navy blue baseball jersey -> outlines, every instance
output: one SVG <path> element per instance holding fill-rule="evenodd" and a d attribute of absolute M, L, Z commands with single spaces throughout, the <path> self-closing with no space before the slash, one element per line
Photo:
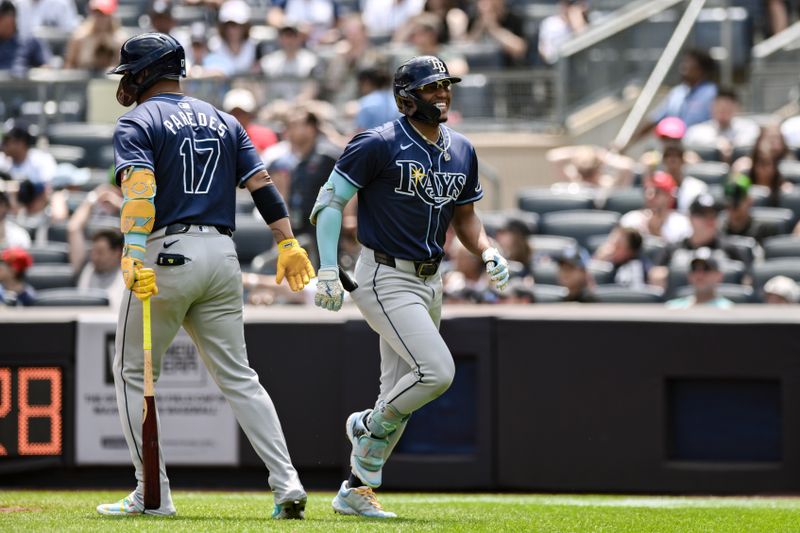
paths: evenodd
<path fill-rule="evenodd" d="M 154 171 L 157 188 L 155 200 L 156 214 L 154 230 L 176 222 L 222 226 L 235 230 L 235 186 L 243 187 L 246 180 L 265 168 L 244 129 L 235 118 L 200 100 L 177 94 L 159 94 L 143 102 L 119 119 L 114 136 L 117 182 L 119 171 L 129 166 L 145 167 Z"/>
<path fill-rule="evenodd" d="M 428 143 L 411 125 L 405 116 L 395 121 L 361 133 L 353 138 L 336 164 L 335 170 L 358 188 L 358 239 L 364 245 L 402 259 L 423 260 L 442 256 L 446 232 L 454 213 L 455 206 L 475 202 L 484 196 L 479 180 L 477 158 L 474 148 L 464 136 L 442 125 L 439 148 Z"/>

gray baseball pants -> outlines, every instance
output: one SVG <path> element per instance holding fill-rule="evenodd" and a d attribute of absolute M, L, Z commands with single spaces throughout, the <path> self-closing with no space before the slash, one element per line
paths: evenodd
<path fill-rule="evenodd" d="M 268 481 L 278 503 L 304 497 L 305 493 L 290 458 L 279 419 L 271 399 L 260 383 L 257 374 L 249 365 L 244 337 L 241 271 L 233 240 L 212 227 L 192 225 L 187 233 L 164 236 L 165 228 L 156 231 L 148 237 L 145 265 L 155 268 L 159 294 L 151 299 L 151 324 L 154 379 L 158 379 L 163 355 L 182 325 L 193 340 L 208 371 L 226 398 L 244 432 L 269 471 Z M 135 469 L 138 489 L 142 490 L 143 468 L 141 459 L 143 392 L 142 304 L 128 290 L 121 306 L 116 335 L 116 351 L 113 368 L 118 406 L 123 430 Z M 183 255 L 191 260 L 180 266 L 156 266 L 156 259 L 160 252 Z M 162 501 L 171 503 L 168 480 L 162 454 L 160 462 L 161 471 Z M 166 250 L 162 244 L 177 241 Z"/>
<path fill-rule="evenodd" d="M 379 401 L 385 401 L 403 414 L 408 415 L 438 397 L 448 389 L 454 377 L 455 367 L 452 356 L 438 330 L 441 317 L 442 293 L 442 280 L 439 274 L 422 279 L 416 275 L 413 262 L 396 259 L 396 267 L 375 263 L 373 250 L 364 247 L 357 263 L 355 273 L 359 288 L 350 295 L 372 329 L 380 335 L 381 372 Z M 406 424 L 401 424 L 395 432 L 389 436 L 390 443 L 386 455 L 387 459 L 402 434 Z"/>

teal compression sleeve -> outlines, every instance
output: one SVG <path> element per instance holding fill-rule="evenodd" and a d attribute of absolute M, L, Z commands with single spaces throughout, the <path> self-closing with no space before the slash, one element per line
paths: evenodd
<path fill-rule="evenodd" d="M 341 230 L 342 218 L 342 211 L 329 206 L 322 209 L 318 215 L 316 227 L 318 248 L 320 259 L 320 268 L 331 268 L 338 266 L 338 243 Z M 340 197 L 347 202 L 356 194 L 357 188 L 346 179 L 334 170 L 331 174 L 328 181 L 333 184 L 336 196 Z"/>

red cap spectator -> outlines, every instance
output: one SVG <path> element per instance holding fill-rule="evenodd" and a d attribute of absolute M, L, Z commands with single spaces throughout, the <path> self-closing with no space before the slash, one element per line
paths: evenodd
<path fill-rule="evenodd" d="M 652 178 L 652 186 L 669 194 L 674 196 L 678 186 L 674 178 L 669 174 L 662 171 L 657 171 Z"/>
<path fill-rule="evenodd" d="M 116 12 L 118 5 L 117 0 L 90 0 L 89 9 L 98 11 L 106 15 L 111 15 Z"/>
<path fill-rule="evenodd" d="M 11 247 L 3 250 L 0 254 L 0 259 L 10 267 L 19 278 L 33 263 L 33 258 L 25 249 L 18 247 Z"/>

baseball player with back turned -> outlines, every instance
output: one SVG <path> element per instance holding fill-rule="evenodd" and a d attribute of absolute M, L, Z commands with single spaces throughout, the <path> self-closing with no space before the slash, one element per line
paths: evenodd
<path fill-rule="evenodd" d="M 293 291 L 300 291 L 315 274 L 306 253 L 293 237 L 286 207 L 238 120 L 207 103 L 181 94 L 180 77 L 185 75 L 184 49 L 173 37 L 158 33 L 147 33 L 129 39 L 121 49 L 121 63 L 111 73 L 122 74 L 116 98 L 123 106 L 138 105 L 119 119 L 114 136 L 116 160 L 115 174 L 124 196 L 120 220 L 126 243 L 121 264 L 127 292 L 119 316 L 113 369 L 119 413 L 136 474 L 137 488 L 121 501 L 96 507 L 102 515 L 131 515 L 144 513 L 141 443 L 143 393 L 142 298 L 152 297 L 152 349 L 154 377 L 158 376 L 163 355 L 181 326 L 190 334 L 208 371 L 227 399 L 251 444 L 270 472 L 268 481 L 275 497 L 274 518 L 303 518 L 307 495 L 292 465 L 275 407 L 248 361 L 244 337 L 241 271 L 231 234 L 235 227 L 235 187 L 246 187 L 279 244 L 277 283 L 285 277 Z M 160 460 L 161 507 L 146 514 L 175 515 L 162 456 Z"/>
<path fill-rule="evenodd" d="M 402 434 L 411 414 L 446 391 L 454 378 L 455 363 L 439 332 L 442 298 L 442 283 L 439 271 L 446 231 L 452 221 L 457 236 L 468 250 L 482 257 L 490 277 L 499 289 L 505 288 L 509 276 L 506 260 L 491 246 L 472 204 L 481 198 L 476 151 L 466 138 L 442 125 L 448 118 L 452 85 L 461 80 L 450 75 L 444 62 L 433 56 L 419 56 L 401 65 L 394 76 L 394 96 L 402 118 L 356 135 L 348 145 L 319 194 L 310 218 L 316 225 L 321 262 L 315 304 L 335 312 L 342 306 L 343 290 L 338 274 L 337 249 L 344 205 L 358 192 L 358 237 L 363 247 L 355 271 L 358 287 L 350 294 L 372 329 L 380 335 L 381 374 L 380 393 L 374 408 L 351 414 L 346 421 L 346 434 L 352 445 L 350 478 L 344 481 L 332 504 L 337 513 L 384 518 L 397 516 L 382 509 L 372 489 L 382 485 L 382 468 Z"/>

